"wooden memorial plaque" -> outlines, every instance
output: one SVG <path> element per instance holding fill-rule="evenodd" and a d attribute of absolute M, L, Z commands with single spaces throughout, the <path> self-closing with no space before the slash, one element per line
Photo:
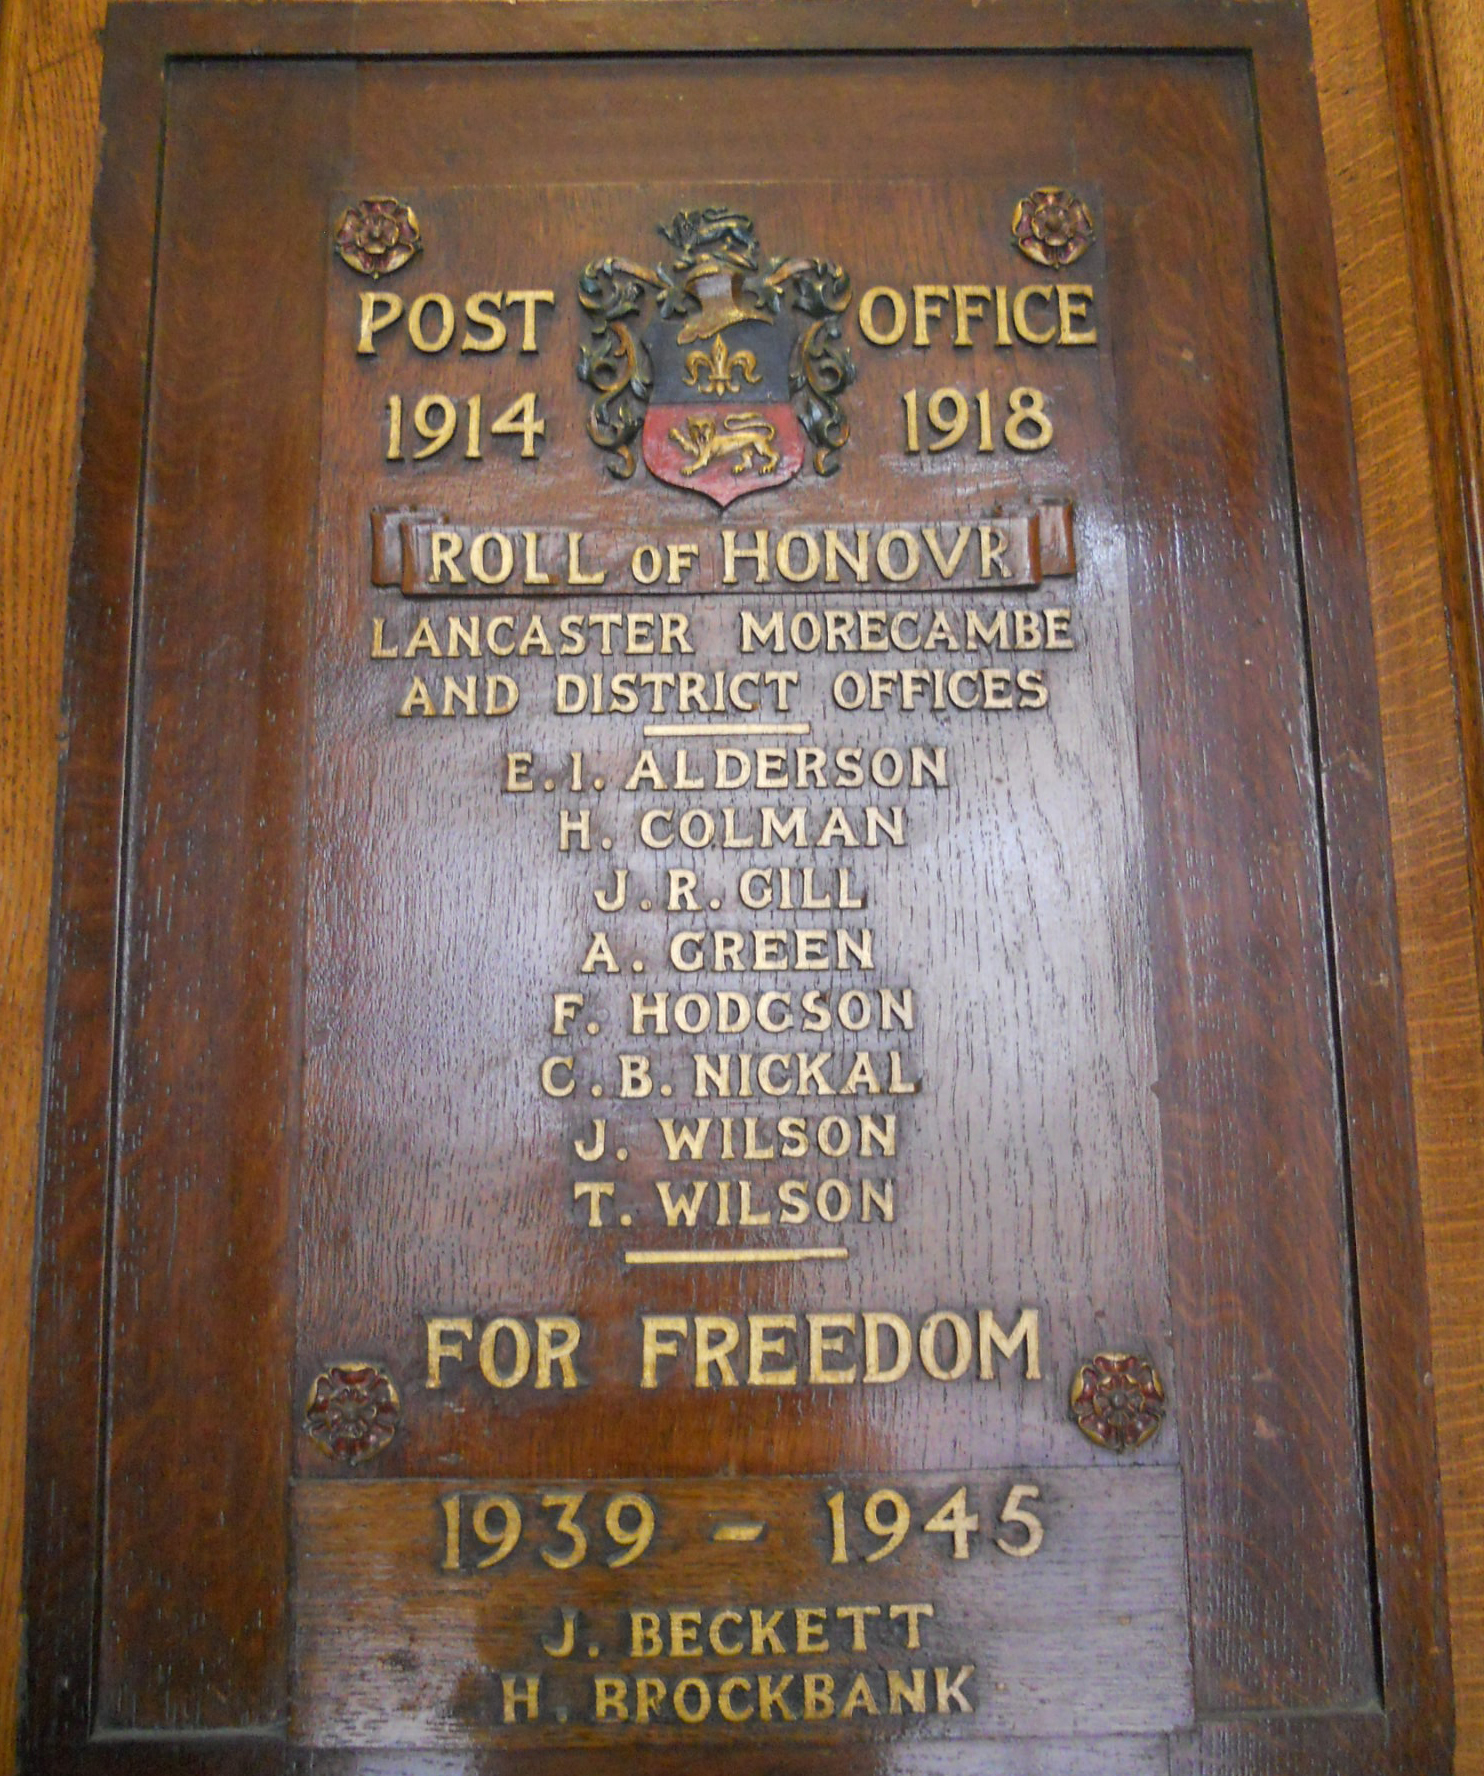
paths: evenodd
<path fill-rule="evenodd" d="M 1014 1776 L 1444 1771 L 1450 1732 L 1424 1308 L 1370 650 L 1331 253 L 1302 16 L 1286 4 L 854 5 L 141 8 L 112 13 L 70 660 L 29 1493 L 29 1767 L 37 1770 L 793 1773 Z"/>

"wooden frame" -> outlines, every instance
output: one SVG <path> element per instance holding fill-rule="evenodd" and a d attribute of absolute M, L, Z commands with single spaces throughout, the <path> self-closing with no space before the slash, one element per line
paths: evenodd
<path fill-rule="evenodd" d="M 206 6 L 115 11 L 110 20 L 98 246 L 67 681 L 69 745 L 62 793 L 30 1481 L 31 1746 L 36 1768 L 309 1768 L 312 1754 L 263 1735 L 177 1748 L 92 1735 L 105 1280 L 120 1107 L 111 1013 L 119 979 L 131 644 L 150 394 L 151 302 L 167 69 L 172 60 L 212 57 L 725 53 L 734 25 L 724 8 L 672 3 L 612 9 L 578 2 L 554 15 L 431 5 L 261 13 Z M 1338 309 L 1304 27 L 1288 5 L 1195 3 L 1133 8 L 1112 24 L 1098 6 L 1076 4 L 1060 15 L 1061 49 L 1225 52 L 1248 58 L 1265 147 L 1274 282 L 1286 330 L 1282 344 L 1327 849 L 1326 865 L 1370 1445 L 1371 1523 L 1385 1707 L 1327 1719 L 1239 1716 L 1210 1719 L 1174 1764 L 1182 1770 L 1317 1772 L 1339 1759 L 1396 1772 L 1446 1768 L 1449 1732 L 1440 1532 L 1434 1483 L 1426 1324 L 1389 873 L 1375 865 L 1387 850 L 1357 502 L 1348 448 Z M 980 9 L 847 4 L 826 10 L 796 3 L 749 8 L 749 49 L 979 52 L 1043 47 L 1044 12 L 1032 3 Z M 373 1768 L 319 1753 L 312 1767 Z"/>

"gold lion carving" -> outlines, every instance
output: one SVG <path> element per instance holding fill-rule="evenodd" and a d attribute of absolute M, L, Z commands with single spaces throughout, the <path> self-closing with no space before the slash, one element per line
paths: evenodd
<path fill-rule="evenodd" d="M 728 415 L 719 431 L 713 416 L 690 418 L 684 431 L 677 427 L 671 429 L 669 436 L 691 460 L 682 467 L 681 473 L 686 476 L 696 475 L 718 459 L 732 455 L 739 457 L 731 472 L 738 476 L 752 469 L 755 455 L 759 475 L 771 475 L 780 467 L 781 458 L 773 446 L 777 428 L 757 414 L 748 412 Z"/>

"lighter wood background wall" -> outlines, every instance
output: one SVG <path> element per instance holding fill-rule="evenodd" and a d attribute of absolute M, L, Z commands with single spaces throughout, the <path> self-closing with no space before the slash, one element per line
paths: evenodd
<path fill-rule="evenodd" d="M 1388 74 L 1399 58 L 1389 0 L 1310 0 L 1339 259 L 1378 647 L 1431 1291 L 1459 1714 L 1459 1776 L 1484 1776 L 1484 1318 L 1476 1307 L 1484 1272 L 1484 1061 L 1469 895 L 1466 811 L 1422 382 Z M 102 0 L 0 0 L 0 215 L 6 218 L 0 297 L 0 1776 L 7 1776 L 16 1691 L 27 1338 L 60 672 L 83 320 L 88 277 L 87 220 L 96 165 Z M 1484 342 L 1484 12 L 1477 0 L 1430 0 L 1462 277 Z M 1484 412 L 1484 350 L 1475 354 L 1478 407 Z"/>
<path fill-rule="evenodd" d="M 1436 52 L 1443 116 L 1432 120 L 1447 162 L 1438 172 L 1459 201 L 1451 236 L 1459 248 L 1463 303 L 1484 340 L 1484 242 L 1476 231 L 1484 189 L 1484 11 L 1477 0 L 1309 0 L 1342 294 L 1376 640 L 1426 1241 L 1449 1578 L 1460 1776 L 1484 1776 L 1484 1319 L 1477 1306 L 1484 1275 L 1484 1072 L 1476 946 L 1470 908 L 1468 811 L 1450 650 L 1469 646 L 1463 623 L 1450 634 L 1428 456 L 1429 438 L 1412 276 L 1400 232 L 1405 226 L 1394 118 L 1408 58 L 1401 31 L 1410 23 L 1416 60 Z M 1479 410 L 1466 389 L 1459 417 L 1475 427 Z M 1469 588 L 1453 586 L 1451 604 L 1456 613 Z"/>
<path fill-rule="evenodd" d="M 1476 0 L 1431 0 L 1431 37 L 1441 90 L 1443 131 L 1456 224 L 1455 232 L 1465 299 L 1475 319 L 1471 359 L 1462 366 L 1470 381 L 1472 398 L 1471 422 L 1477 427 L 1484 412 L 1484 277 L 1484 133 L 1484 7 Z"/>

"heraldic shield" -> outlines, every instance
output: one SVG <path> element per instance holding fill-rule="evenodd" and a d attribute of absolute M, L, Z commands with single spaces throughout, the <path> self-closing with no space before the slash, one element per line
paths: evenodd
<path fill-rule="evenodd" d="M 763 269 L 750 217 L 716 207 L 680 213 L 658 232 L 677 250 L 673 263 L 650 270 L 615 257 L 590 264 L 579 283 L 579 300 L 590 318 L 593 341 L 582 350 L 577 373 L 599 393 L 589 415 L 589 434 L 609 455 L 609 470 L 625 480 L 635 472 L 635 437 L 649 473 L 677 488 L 702 494 L 724 508 L 744 495 L 783 485 L 799 473 L 812 453 L 815 473 L 833 474 L 850 430 L 838 397 L 854 378 L 854 367 L 841 338 L 840 317 L 849 306 L 850 280 L 840 268 L 814 259 L 775 260 Z M 656 292 L 658 315 L 637 339 L 635 335 L 649 290 Z"/>
<path fill-rule="evenodd" d="M 797 331 L 790 313 L 770 314 L 744 290 L 742 272 L 710 267 L 694 276 L 692 285 L 701 308 L 677 321 L 658 320 L 643 336 L 654 372 L 654 385 L 642 432 L 642 458 L 653 475 L 677 487 L 696 489 L 724 507 L 744 494 L 790 481 L 805 463 L 807 439 L 789 401 L 788 370 Z"/>

